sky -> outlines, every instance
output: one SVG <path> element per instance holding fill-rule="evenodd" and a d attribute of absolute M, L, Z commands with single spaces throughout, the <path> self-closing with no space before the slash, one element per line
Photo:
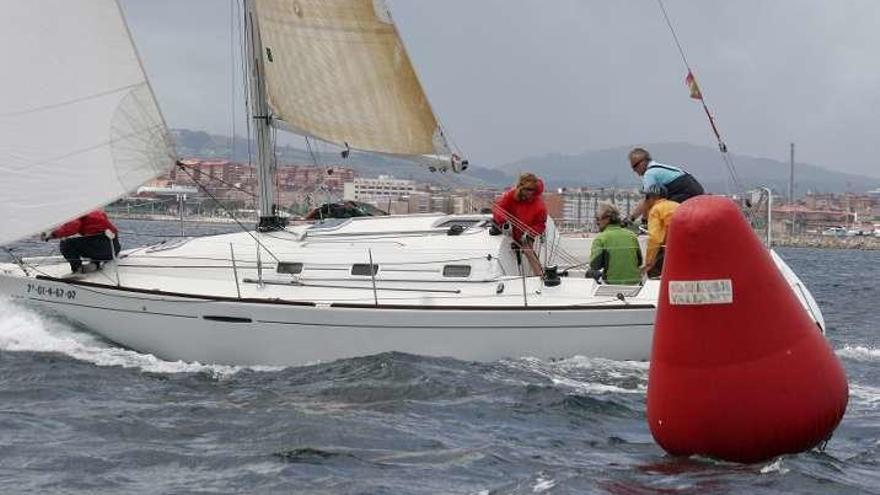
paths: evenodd
<path fill-rule="evenodd" d="M 546 153 L 576 154 L 589 150 L 663 142 L 684 142 L 715 147 L 715 141 L 698 101 L 689 98 L 684 81 L 687 72 L 656 0 L 387 0 L 433 108 L 455 142 L 476 165 L 495 166 Z M 880 43 L 880 0 L 664 0 L 665 6 L 724 139 L 733 153 L 788 161 L 790 141 L 796 143 L 796 160 L 840 171 L 880 177 L 874 157 L 880 138 L 880 63 L 875 52 Z M 239 49 L 234 43 L 231 14 L 236 0 L 122 0 L 123 9 L 163 112 L 170 127 L 197 129 L 219 134 L 244 133 L 243 110 L 233 89 L 240 86 L 241 70 L 233 56 Z"/>

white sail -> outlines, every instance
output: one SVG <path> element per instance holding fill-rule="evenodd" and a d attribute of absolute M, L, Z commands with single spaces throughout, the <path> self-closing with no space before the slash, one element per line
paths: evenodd
<path fill-rule="evenodd" d="M 173 153 L 168 132 L 147 81 L 116 0 L 40 0 L 4 2 L 0 23 L 0 58 L 3 62 L 3 75 L 0 81 L 0 173 L 2 188 L 0 195 L 0 245 L 41 231 L 107 203 L 169 169 L 173 163 Z"/>
<path fill-rule="evenodd" d="M 383 0 L 256 0 L 259 28 L 263 45 L 268 101 L 278 126 L 297 133 L 355 149 L 400 155 L 450 155 L 449 148 L 414 70 L 388 10 Z"/>

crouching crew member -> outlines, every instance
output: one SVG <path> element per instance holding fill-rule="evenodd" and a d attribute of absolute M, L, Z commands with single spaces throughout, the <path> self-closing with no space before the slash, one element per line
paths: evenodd
<path fill-rule="evenodd" d="M 62 225 L 49 233 L 45 233 L 40 236 L 45 240 L 54 239 L 62 239 L 60 243 L 60 252 L 69 263 L 73 273 L 83 273 L 83 259 L 94 261 L 99 268 L 102 262 L 113 260 L 121 249 L 118 237 L 118 230 L 110 221 L 106 214 L 100 210 L 96 210 Z"/>
<path fill-rule="evenodd" d="M 678 167 L 655 162 L 647 150 L 640 148 L 634 148 L 629 154 L 629 159 L 632 170 L 641 177 L 643 192 L 647 193 L 650 186 L 664 186 L 667 192 L 667 199 L 674 202 L 681 203 L 692 197 L 704 194 L 703 186 L 690 174 Z M 629 220 L 634 221 L 640 216 L 647 215 L 648 210 L 643 200 L 630 214 Z"/>

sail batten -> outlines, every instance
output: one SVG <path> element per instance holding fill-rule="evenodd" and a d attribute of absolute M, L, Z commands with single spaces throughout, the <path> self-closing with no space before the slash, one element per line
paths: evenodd
<path fill-rule="evenodd" d="M 361 150 L 403 156 L 449 154 L 449 148 L 439 129 L 439 125 L 383 1 L 379 0 L 256 0 L 266 71 L 267 98 L 277 127 L 339 145 Z"/>
<path fill-rule="evenodd" d="M 9 2 L 0 18 L 0 57 L 6 70 L 0 93 L 0 174 L 3 178 L 3 193 L 0 197 L 0 245 L 31 235 L 106 204 L 170 169 L 173 163 L 171 140 L 139 60 L 116 0 L 42 0 L 38 2 Z"/>

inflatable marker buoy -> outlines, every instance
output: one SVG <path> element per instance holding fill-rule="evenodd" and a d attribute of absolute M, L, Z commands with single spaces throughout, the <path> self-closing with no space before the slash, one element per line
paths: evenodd
<path fill-rule="evenodd" d="M 682 204 L 675 213 L 667 236 L 665 257 L 650 365 L 647 398 L 647 417 L 651 433 L 660 446 L 672 455 L 703 455 L 734 462 L 759 462 L 783 454 L 805 451 L 828 439 L 844 414 L 849 394 L 845 372 L 819 329 L 798 300 L 733 201 L 721 197 L 697 196 Z"/>

